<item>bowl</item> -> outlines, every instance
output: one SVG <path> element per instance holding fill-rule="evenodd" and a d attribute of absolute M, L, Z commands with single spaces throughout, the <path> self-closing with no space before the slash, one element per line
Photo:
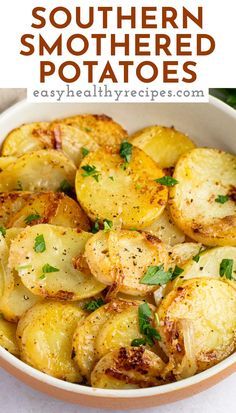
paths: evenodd
<path fill-rule="evenodd" d="M 46 103 L 34 104 L 23 101 L 10 108 L 0 116 L 0 144 L 8 132 L 19 125 L 26 122 L 51 120 L 79 113 L 103 113 L 112 117 L 119 122 L 131 133 L 139 129 L 152 124 L 161 124 L 167 126 L 174 126 L 187 134 L 195 140 L 198 145 L 216 147 L 231 152 L 236 150 L 235 132 L 236 128 L 236 111 L 214 98 L 210 98 L 209 103 L 183 104 L 138 103 L 134 104 L 122 104 L 98 103 L 56 104 Z M 0 366 L 22 381 L 38 390 L 60 399 L 92 407 L 115 409 L 130 409 L 150 407 L 172 402 L 188 397 L 210 387 L 229 375 L 236 371 L 236 353 L 209 369 L 192 377 L 173 383 L 151 388 L 134 390 L 119 390 L 97 389 L 66 382 L 49 376 L 27 365 L 0 347 Z"/>

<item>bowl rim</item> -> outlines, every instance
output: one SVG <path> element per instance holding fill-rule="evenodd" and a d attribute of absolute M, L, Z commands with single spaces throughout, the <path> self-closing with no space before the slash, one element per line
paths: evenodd
<path fill-rule="evenodd" d="M 79 384 L 67 382 L 53 377 L 34 368 L 19 359 L 0 346 L 0 367 L 1 365 L 1 359 L 21 372 L 38 381 L 50 386 L 72 393 L 103 398 L 141 398 L 161 395 L 190 387 L 208 379 L 220 373 L 236 363 L 236 353 L 231 355 L 216 365 L 196 375 L 176 382 L 154 387 L 139 389 L 122 390 L 110 389 L 102 389 L 89 387 Z M 236 120 L 236 111 L 225 103 L 210 95 L 208 104 L 212 105 L 231 116 Z M 0 123 L 5 121 L 6 118 L 15 112 L 19 108 L 32 104 L 25 99 L 19 102 L 18 102 L 0 114 Z M 47 104 L 46 102 L 38 104 Z M 155 104 L 160 104 L 158 103 L 152 102 Z M 118 105 L 123 103 L 117 103 Z"/>

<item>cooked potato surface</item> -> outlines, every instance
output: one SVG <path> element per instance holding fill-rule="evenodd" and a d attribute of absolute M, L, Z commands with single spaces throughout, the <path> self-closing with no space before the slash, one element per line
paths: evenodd
<path fill-rule="evenodd" d="M 114 221 L 114 225 L 122 226 L 125 228 L 143 228 L 154 222 L 162 213 L 167 202 L 168 192 L 166 187 L 156 182 L 155 179 L 161 178 L 163 174 L 162 170 L 158 168 L 154 161 L 143 152 L 137 148 L 133 148 L 130 162 L 125 162 L 119 154 L 115 154 L 102 150 L 89 154 L 82 162 L 76 176 L 76 191 L 77 197 L 81 205 L 91 219 L 95 221 L 97 218 L 101 221 L 108 219 Z"/>
<path fill-rule="evenodd" d="M 174 373 L 177 378 L 183 378 L 206 369 L 215 364 L 229 355 L 235 350 L 236 342 L 236 297 L 235 290 L 227 284 L 217 279 L 203 278 L 196 278 L 184 282 L 181 286 L 173 290 L 164 298 L 157 311 L 159 322 L 158 328 L 162 338 L 160 344 L 169 357 L 174 360 Z M 186 363 L 189 367 L 187 370 Z"/>
<path fill-rule="evenodd" d="M 17 344 L 16 335 L 16 325 L 12 324 L 5 320 L 0 316 L 0 345 L 12 354 L 16 356 L 19 356 L 19 349 Z"/>
<path fill-rule="evenodd" d="M 46 223 L 85 230 L 85 231 L 90 229 L 90 224 L 86 215 L 77 202 L 63 193 L 47 192 L 21 192 L 4 192 L 0 194 L 0 225 L 1 225 L 7 228 L 14 227 L 24 227 L 41 223 Z"/>
<path fill-rule="evenodd" d="M 170 189 L 171 205 L 171 213 L 176 224 L 191 238 L 208 246 L 227 245 L 236 246 L 236 212 L 235 195 L 236 173 L 236 157 L 232 155 L 216 149 L 201 148 L 197 148 L 181 157 L 175 169 L 174 177 L 179 183 Z"/>
<path fill-rule="evenodd" d="M 44 224 L 40 224 L 32 227 L 28 227 L 20 232 L 17 238 L 12 241 L 10 249 L 9 267 L 17 271 L 23 283 L 33 294 L 49 298 L 72 301 L 94 296 L 106 287 L 99 282 L 92 276 L 87 267 L 81 269 L 78 265 L 78 261 L 83 253 L 86 242 L 91 236 L 89 233 L 83 232 L 78 233 L 75 229 L 66 228 Z"/>
<path fill-rule="evenodd" d="M 67 303 L 53 302 L 46 302 L 37 304 L 26 312 L 22 317 L 18 325 L 17 332 L 17 336 L 22 360 L 26 362 L 37 369 L 57 378 L 67 381 L 79 383 L 82 379 L 81 375 L 75 363 L 71 358 L 72 341 L 72 337 L 77 324 L 86 316 L 82 309 L 75 305 Z"/>
<path fill-rule="evenodd" d="M 135 389 L 161 385 L 190 377 L 222 361 L 236 351 L 236 157 L 217 149 L 197 148 L 188 136 L 171 127 L 149 126 L 129 137 L 123 127 L 105 115 L 81 114 L 48 122 L 35 122 L 19 126 L 8 134 L 1 147 L 0 166 L 0 345 L 29 365 L 58 379 L 103 389 Z"/>
<path fill-rule="evenodd" d="M 72 126 L 87 133 L 98 145 L 103 146 L 108 146 L 119 145 L 123 140 L 127 138 L 127 132 L 119 124 L 114 121 L 109 117 L 105 115 L 98 115 L 86 114 L 84 115 L 78 115 L 66 118 L 59 121 L 67 125 Z"/>
<path fill-rule="evenodd" d="M 73 189 L 76 170 L 74 163 L 61 152 L 54 150 L 43 150 L 25 154 L 20 157 L 11 165 L 11 164 L 0 173 L 0 192 L 23 191 L 55 191 L 59 190 L 63 182 L 67 182 Z"/>
<path fill-rule="evenodd" d="M 170 168 L 174 166 L 180 157 L 182 155 L 195 147 L 195 145 L 187 136 L 182 133 L 178 131 L 173 127 L 169 128 L 161 126 L 149 126 L 137 132 L 131 136 L 131 141 L 133 145 L 138 147 L 146 153 L 162 168 Z"/>
<path fill-rule="evenodd" d="M 133 389 L 156 386 L 165 383 L 161 378 L 161 374 L 165 366 L 162 360 L 154 353 L 142 347 L 122 347 L 122 348 L 111 351 L 104 356 L 96 365 L 91 375 L 91 382 L 93 387 L 108 389 Z"/>

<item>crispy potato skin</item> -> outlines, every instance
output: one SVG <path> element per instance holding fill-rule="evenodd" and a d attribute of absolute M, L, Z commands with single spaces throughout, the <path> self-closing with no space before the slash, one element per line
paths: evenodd
<path fill-rule="evenodd" d="M 82 161 L 81 166 L 76 175 L 76 191 L 77 197 L 81 205 L 90 218 L 95 221 L 98 217 L 100 221 L 108 219 L 125 228 L 143 228 L 149 225 L 157 219 L 163 211 L 167 202 L 168 194 L 167 188 L 155 182 L 154 180 L 163 176 L 163 171 L 156 165 L 154 161 L 138 148 L 133 148 L 131 160 L 127 165 L 126 169 L 122 168 L 124 161 L 119 155 L 102 150 L 90 154 Z M 84 170 L 81 168 L 87 165 L 94 166 L 98 172 L 98 181 L 92 176 L 84 176 Z"/>
<path fill-rule="evenodd" d="M 91 375 L 91 381 L 92 387 L 111 389 L 130 389 L 150 387 L 164 384 L 164 380 L 162 380 L 161 375 L 165 365 L 161 359 L 157 355 L 143 347 L 121 347 L 121 348 L 113 350 L 106 354 L 96 365 Z"/>
<path fill-rule="evenodd" d="M 133 145 L 138 147 L 146 153 L 162 168 L 169 168 L 174 167 L 178 160 L 181 155 L 194 148 L 195 144 L 189 139 L 189 137 L 178 131 L 173 127 L 170 128 L 161 126 L 149 126 L 137 132 L 130 137 L 131 141 Z"/>
<path fill-rule="evenodd" d="M 220 246 L 229 245 L 236 246 L 236 207 L 235 200 L 230 195 L 230 191 L 235 187 L 236 177 L 236 157 L 227 153 L 216 149 L 200 148 L 196 148 L 180 158 L 175 168 L 174 177 L 179 183 L 170 189 L 170 209 L 172 217 L 178 226 L 191 238 L 206 245 L 213 246 Z M 223 204 L 216 202 L 217 195 L 229 195 L 229 200 Z"/>
<path fill-rule="evenodd" d="M 236 342 L 236 321 L 235 317 L 236 305 L 236 297 L 234 289 L 230 286 L 222 281 L 216 279 L 202 278 L 195 278 L 184 282 L 181 286 L 176 288 L 167 295 L 162 301 L 157 311 L 160 323 L 158 328 L 162 338 L 160 344 L 165 352 L 174 363 L 174 372 L 177 378 L 181 373 L 181 368 L 185 355 L 184 331 L 182 323 L 187 321 L 191 327 L 192 335 L 190 342 L 194 360 L 196 364 L 196 372 L 202 371 L 216 364 L 228 356 L 235 350 Z"/>
<path fill-rule="evenodd" d="M 12 354 L 18 357 L 19 355 L 19 350 L 16 338 L 16 325 L 12 324 L 0 317 L 0 346 L 4 347 L 4 348 Z"/>
<path fill-rule="evenodd" d="M 82 378 L 76 365 L 71 358 L 72 338 L 74 331 L 77 325 L 85 316 L 84 311 L 77 306 L 69 303 L 49 302 L 51 301 L 37 304 L 27 311 L 20 320 L 17 329 L 17 338 L 20 350 L 20 356 L 22 360 L 34 367 L 52 376 L 66 381 L 75 382 L 81 382 Z"/>
<path fill-rule="evenodd" d="M 93 114 L 81 114 L 83 115 L 78 115 L 59 120 L 59 122 L 79 129 L 85 132 L 100 146 L 108 146 L 119 145 L 123 140 L 127 138 L 127 133 L 122 126 L 109 117 L 103 114 L 99 115 Z"/>
<path fill-rule="evenodd" d="M 52 149 L 50 150 L 41 150 L 25 154 L 17 159 L 14 164 L 7 166 L 0 174 L 0 192 L 25 191 L 58 191 L 62 182 L 66 180 L 70 184 L 73 189 L 74 185 L 74 181 L 76 172 L 76 168 L 73 162 L 61 152 Z"/>
<path fill-rule="evenodd" d="M 34 193 L 21 191 L 21 192 L 0 193 L 0 224 L 6 228 L 15 227 L 25 228 L 28 225 L 33 225 L 41 223 L 46 223 L 79 229 L 87 231 L 90 229 L 90 224 L 86 215 L 77 202 L 63 193 L 45 192 L 38 192 Z M 26 218 L 36 213 L 41 217 L 27 224 Z"/>

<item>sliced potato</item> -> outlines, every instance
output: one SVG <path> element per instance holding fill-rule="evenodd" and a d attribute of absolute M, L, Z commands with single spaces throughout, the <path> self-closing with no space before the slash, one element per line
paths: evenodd
<path fill-rule="evenodd" d="M 106 219 L 117 222 L 125 228 L 144 228 L 154 222 L 160 215 L 163 211 L 167 202 L 168 194 L 167 188 L 154 181 L 155 179 L 163 176 L 162 170 L 158 168 L 154 161 L 143 152 L 137 148 L 133 148 L 131 160 L 126 166 L 126 169 L 122 168 L 124 161 L 118 154 L 113 154 L 103 150 L 91 153 L 85 157 L 81 164 L 76 176 L 76 193 L 79 201 L 83 208 L 94 222 L 98 217 L 101 222 Z M 90 166 L 96 168 L 96 173 L 92 176 L 85 176 L 86 172 L 81 168 Z"/>
<path fill-rule="evenodd" d="M 79 233 L 74 229 L 44 224 L 40 224 L 22 230 L 17 238 L 12 241 L 10 249 L 9 263 L 9 267 L 17 271 L 23 283 L 33 294 L 54 299 L 74 301 L 94 296 L 106 287 L 94 278 L 86 267 L 81 269 L 77 268 L 76 260 L 83 254 L 85 245 L 91 234 L 84 232 Z M 45 244 L 44 252 L 35 252 L 35 244 L 37 236 L 43 236 Z"/>
<path fill-rule="evenodd" d="M 49 223 L 55 225 L 57 225 L 85 230 L 89 230 L 90 226 L 88 218 L 76 201 L 62 193 L 46 192 L 31 193 L 29 192 L 8 192 L 0 194 L 0 224 L 8 228 L 11 227 L 25 227 L 28 225 L 34 225 L 40 223 Z"/>
<path fill-rule="evenodd" d="M 20 320 L 17 329 L 17 337 L 20 349 L 20 353 L 21 359 L 35 368 L 50 375 L 60 379 L 72 382 L 80 382 L 82 378 L 76 365 L 71 358 L 72 340 L 73 334 L 78 323 L 85 317 L 85 313 L 82 309 L 75 305 L 67 303 L 53 302 L 38 303 L 25 313 Z"/>
<path fill-rule="evenodd" d="M 171 213 L 174 220 L 179 227 L 191 238 L 206 245 L 213 246 L 229 245 L 236 246 L 236 207 L 234 195 L 236 179 L 236 157 L 232 155 L 216 149 L 201 148 L 197 148 L 184 155 L 177 164 L 174 173 L 174 177 L 179 183 L 170 189 L 171 207 Z"/>
<path fill-rule="evenodd" d="M 178 379 L 187 377 L 204 370 L 216 364 L 234 351 L 236 346 L 236 297 L 235 290 L 229 285 L 217 279 L 201 278 L 195 278 L 184 282 L 181 286 L 170 292 L 162 301 L 157 311 L 159 322 L 158 329 L 162 339 L 160 343 L 166 353 L 174 363 L 174 373 Z"/>
<path fill-rule="evenodd" d="M 11 164 L 0 173 L 0 192 L 23 191 L 57 191 L 62 183 L 62 182 L 67 181 L 73 188 L 76 169 L 75 164 L 61 152 L 54 150 L 42 150 L 29 153 L 22 156 L 12 165 Z"/>
<path fill-rule="evenodd" d="M 0 346 L 4 347 L 4 348 L 12 354 L 16 356 L 19 356 L 19 350 L 16 338 L 16 326 L 13 324 L 5 320 L 0 316 Z"/>
<path fill-rule="evenodd" d="M 229 283 L 232 287 L 236 288 L 236 247 L 218 247 L 207 250 L 200 253 L 198 262 L 193 260 L 189 260 L 184 267 L 184 272 L 175 281 L 175 286 L 182 284 L 183 281 L 194 278 L 199 277 L 217 278 Z M 232 274 L 228 276 L 232 279 L 227 278 L 225 275 L 221 277 L 220 274 L 220 266 L 223 260 L 233 260 Z"/>
<path fill-rule="evenodd" d="M 53 137 L 49 127 L 50 124 L 46 122 L 33 122 L 35 123 L 24 124 L 17 128 L 13 130 L 8 134 L 3 143 L 1 152 L 2 156 L 14 156 L 18 157 L 28 152 L 37 151 L 43 149 L 54 149 L 53 141 Z"/>
<path fill-rule="evenodd" d="M 96 365 L 91 375 L 91 379 L 92 387 L 111 389 L 132 389 L 156 386 L 164 383 L 165 382 L 160 378 L 165 365 L 161 358 L 152 352 L 142 347 L 122 347 L 122 348 L 111 351 L 104 356 Z"/>
<path fill-rule="evenodd" d="M 175 225 L 168 209 L 166 208 L 157 220 L 155 221 L 149 226 L 143 229 L 143 230 L 152 234 L 159 238 L 162 241 L 170 245 L 176 245 L 174 244 L 184 243 L 185 239 L 185 234 Z"/>
<path fill-rule="evenodd" d="M 14 279 L 12 271 L 8 268 L 9 248 L 9 247 L 5 239 L 1 233 L 0 236 L 0 303 L 2 298 L 2 297 L 10 292 L 14 287 Z"/>
<path fill-rule="evenodd" d="M 161 126 L 149 126 L 137 132 L 131 136 L 131 140 L 133 145 L 138 147 L 146 153 L 162 168 L 169 168 L 175 166 L 176 163 L 181 155 L 194 148 L 195 144 L 190 140 L 188 136 L 178 131 L 173 127 L 170 128 Z"/>
<path fill-rule="evenodd" d="M 14 163 L 15 162 L 17 158 L 12 156 L 6 157 L 2 157 L 4 156 L 0 157 L 0 172 L 1 172 L 5 169 L 10 165 Z"/>
<path fill-rule="evenodd" d="M 103 231 L 99 232 L 89 239 L 86 245 L 84 255 L 92 273 L 99 281 L 107 285 L 113 285 L 119 292 L 131 295 L 143 296 L 153 291 L 156 287 L 146 285 L 139 282 L 149 266 L 164 264 L 165 268 L 168 262 L 168 253 L 165 245 L 153 236 L 144 232 L 140 233 L 135 231 L 122 230 L 118 231 L 110 231 L 109 234 Z"/>
<path fill-rule="evenodd" d="M 204 249 L 200 243 L 188 242 L 183 243 L 177 244 L 170 248 L 169 253 L 169 258 L 170 266 L 176 265 L 180 267 L 183 267 L 190 259 L 191 261 L 193 257 L 197 256 L 200 250 Z"/>
<path fill-rule="evenodd" d="M 59 123 L 54 122 L 50 127 L 55 138 L 63 152 L 76 164 L 74 165 L 79 165 L 83 159 L 83 155 L 82 148 L 86 148 L 89 151 L 95 151 L 99 149 L 99 145 L 92 138 L 89 134 L 84 131 L 72 126 L 57 122 Z"/>
<path fill-rule="evenodd" d="M 92 313 L 81 323 L 79 323 L 75 332 L 73 339 L 73 354 L 81 372 L 81 374 L 90 380 L 90 374 L 96 362 L 100 358 L 96 348 L 96 339 L 100 333 L 101 328 L 107 321 L 111 316 L 115 314 L 119 314 L 130 306 L 135 305 L 135 303 L 122 300 L 114 300 L 109 303 L 99 308 Z"/>
<path fill-rule="evenodd" d="M 82 115 L 78 115 L 59 120 L 60 124 L 62 122 L 67 125 L 72 126 L 81 130 L 87 133 L 98 145 L 103 146 L 108 146 L 119 145 L 127 136 L 127 132 L 119 124 L 114 121 L 109 117 L 105 115 L 83 114 Z"/>

